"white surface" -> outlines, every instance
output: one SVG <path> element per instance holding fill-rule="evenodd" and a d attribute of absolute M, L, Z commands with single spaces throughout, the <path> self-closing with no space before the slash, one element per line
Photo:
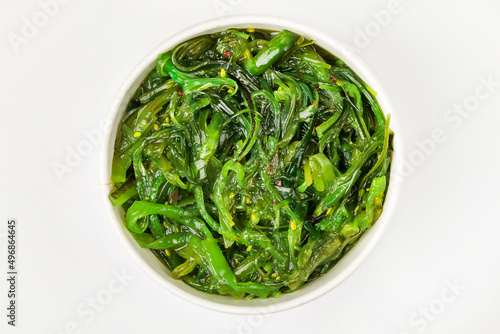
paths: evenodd
<path fill-rule="evenodd" d="M 0 314 L 1 333 L 134 333 L 138 332 L 209 333 L 298 333 L 307 331 L 349 333 L 500 333 L 500 292 L 499 195 L 500 142 L 496 134 L 499 122 L 500 90 L 499 85 L 455 128 L 443 118 L 449 108 L 471 101 L 482 76 L 500 82 L 500 47 L 498 43 L 500 4 L 485 0 L 467 1 L 419 1 L 401 0 L 401 11 L 391 16 L 391 21 L 363 45 L 356 38 L 358 29 L 374 27 L 372 12 L 388 8 L 389 1 L 331 1 L 313 2 L 229 0 L 205 1 L 122 1 L 68 1 L 16 54 L 7 37 L 9 33 L 21 33 L 24 17 L 30 18 L 41 10 L 37 1 L 14 2 L 3 0 L 0 4 L 0 93 L 2 120 L 0 204 L 0 253 L 2 278 L 6 270 L 5 235 L 7 218 L 16 217 L 19 221 L 19 308 L 18 328 L 7 327 L 5 315 Z M 434 130 L 442 128 L 445 138 L 404 181 L 399 206 L 388 229 L 373 253 L 347 281 L 320 299 L 294 310 L 267 316 L 233 316 L 205 310 L 187 303 L 158 286 L 127 256 L 107 218 L 101 199 L 98 181 L 99 149 L 93 145 L 89 154 L 59 182 L 52 166 L 54 162 L 64 163 L 69 149 L 75 149 L 86 141 L 84 133 L 99 128 L 121 83 L 145 54 L 170 35 L 193 24 L 219 15 L 263 13 L 293 19 L 333 35 L 351 45 L 378 76 L 399 113 L 408 158 L 418 158 L 416 142 L 428 139 Z M 96 297 L 111 297 L 93 316 L 88 305 Z M 114 279 L 114 273 L 123 271 L 134 278 L 121 284 Z M 0 304 L 6 305 L 6 283 L 3 277 L 0 281 Z M 461 286 L 454 295 L 447 286 L 455 280 Z M 422 315 L 429 306 L 427 319 Z"/>

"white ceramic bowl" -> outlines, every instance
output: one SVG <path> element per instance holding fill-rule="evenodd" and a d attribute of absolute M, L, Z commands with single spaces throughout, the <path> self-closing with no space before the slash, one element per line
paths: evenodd
<path fill-rule="evenodd" d="M 347 48 L 333 37 L 300 24 L 274 17 L 246 15 L 218 18 L 195 25 L 170 37 L 153 50 L 139 63 L 122 86 L 113 106 L 108 120 L 111 125 L 111 131 L 103 147 L 102 169 L 103 199 L 108 210 L 110 218 L 129 253 L 150 276 L 160 285 L 176 295 L 188 301 L 212 310 L 236 314 L 266 314 L 290 309 L 307 303 L 325 294 L 337 286 L 356 270 L 367 257 L 381 237 L 389 222 L 391 213 L 395 207 L 400 180 L 402 161 L 402 148 L 400 138 L 400 130 L 395 113 L 382 87 L 368 68 L 359 58 L 349 52 Z M 288 29 L 311 39 L 328 51 L 344 60 L 354 71 L 378 93 L 377 98 L 385 114 L 391 114 L 391 128 L 395 133 L 393 145 L 394 151 L 391 169 L 391 180 L 386 197 L 383 212 L 377 223 L 362 236 L 356 246 L 352 249 L 327 273 L 315 281 L 306 284 L 297 291 L 290 294 L 284 294 L 278 299 L 235 300 L 229 296 L 212 295 L 195 290 L 181 281 L 172 278 L 169 271 L 155 256 L 149 249 L 141 249 L 127 231 L 122 222 L 124 215 L 123 209 L 111 206 L 107 197 L 111 188 L 110 177 L 114 143 L 119 123 L 129 100 L 145 77 L 154 67 L 158 54 L 169 50 L 184 41 L 196 36 L 230 28 L 250 28 L 248 27 L 276 30 Z"/>

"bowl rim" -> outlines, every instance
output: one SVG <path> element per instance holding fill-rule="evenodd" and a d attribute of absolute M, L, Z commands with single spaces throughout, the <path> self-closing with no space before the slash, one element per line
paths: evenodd
<path fill-rule="evenodd" d="M 373 250 L 385 231 L 395 208 L 403 178 L 403 149 L 400 129 L 397 117 L 384 89 L 369 67 L 356 55 L 351 52 L 342 42 L 315 29 L 297 22 L 279 17 L 260 15 L 235 15 L 212 19 L 196 24 L 171 35 L 154 48 L 135 66 L 120 87 L 106 119 L 109 131 L 101 147 L 100 174 L 103 198 L 109 218 L 113 221 L 113 225 L 122 243 L 139 266 L 161 286 L 177 296 L 194 304 L 211 310 L 234 314 L 248 315 L 267 314 L 288 310 L 310 302 L 326 294 L 339 285 L 357 269 Z M 366 231 L 355 247 L 342 257 L 339 263 L 319 279 L 302 287 L 288 296 L 286 300 L 269 298 L 255 302 L 246 300 L 237 305 L 222 303 L 220 297 L 200 292 L 186 285 L 187 289 L 174 284 L 155 270 L 137 250 L 137 245 L 125 228 L 116 208 L 111 205 L 108 199 L 110 188 L 110 174 L 113 150 L 118 124 L 122 116 L 124 107 L 128 102 L 127 96 L 137 88 L 137 83 L 142 81 L 149 68 L 151 69 L 159 54 L 190 38 L 212 31 L 226 29 L 230 27 L 247 28 L 253 27 L 257 28 L 271 26 L 277 29 L 288 29 L 314 39 L 322 47 L 340 58 L 377 92 L 377 99 L 385 115 L 391 114 L 390 126 L 394 133 L 393 140 L 393 151 L 390 174 L 391 178 L 384 204 L 384 210 L 374 226 Z M 334 270 L 354 249 L 357 253 L 349 258 L 350 263 L 345 263 L 345 268 L 339 269 L 332 278 L 326 279 Z M 299 294 L 307 286 L 307 291 Z M 316 283 L 321 279 L 322 283 Z"/>

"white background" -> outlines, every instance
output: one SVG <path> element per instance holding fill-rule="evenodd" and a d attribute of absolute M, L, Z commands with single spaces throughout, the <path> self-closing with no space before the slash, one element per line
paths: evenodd
<path fill-rule="evenodd" d="M 29 22 L 42 11 L 38 1 L 0 1 L 0 99 L 1 103 L 0 266 L 0 332 L 7 333 L 297 333 L 311 332 L 408 334 L 419 333 L 500 333 L 500 213 L 500 142 L 499 138 L 500 74 L 500 3 L 488 0 L 401 1 L 398 12 L 385 17 L 384 28 L 376 21 L 374 12 L 389 9 L 389 1 L 262 1 L 258 0 L 160 1 L 68 1 L 35 33 L 15 48 L 8 37 L 21 36 L 25 17 Z M 399 204 L 389 228 L 370 257 L 346 282 L 320 299 L 299 308 L 277 314 L 253 317 L 227 315 L 193 306 L 159 287 L 130 259 L 106 215 L 99 183 L 100 146 L 92 145 L 89 154 L 59 181 L 53 163 L 64 164 L 70 152 L 87 140 L 84 133 L 99 129 L 99 122 L 106 117 L 120 85 L 142 57 L 163 40 L 188 26 L 214 17 L 246 13 L 277 15 L 310 25 L 346 43 L 373 69 L 392 99 L 401 124 L 408 165 L 413 169 L 403 183 Z M 13 216 L 19 220 L 19 292 L 18 327 L 6 326 L 6 221 Z M 93 316 L 87 303 L 99 294 L 105 296 L 116 272 L 124 272 L 133 278 Z M 474 93 L 489 93 L 481 78 L 495 82 L 488 97 L 476 99 Z M 472 111 L 459 117 L 447 111 L 464 105 Z M 443 131 L 445 140 L 430 145 L 433 131 Z M 371 35 L 363 40 L 359 32 L 368 29 Z M 448 284 L 459 284 L 454 293 Z M 428 143 L 422 150 L 417 143 Z"/>

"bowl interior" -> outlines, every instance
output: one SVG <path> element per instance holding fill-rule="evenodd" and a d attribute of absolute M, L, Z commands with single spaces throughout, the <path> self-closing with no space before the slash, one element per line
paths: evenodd
<path fill-rule="evenodd" d="M 176 34 L 157 47 L 143 59 L 123 85 L 113 105 L 109 120 L 112 125 L 111 131 L 103 148 L 102 176 L 104 187 L 104 199 L 114 226 L 129 252 L 146 272 L 161 285 L 173 293 L 195 304 L 214 310 L 237 314 L 263 314 L 281 311 L 302 305 L 325 294 L 343 281 L 356 269 L 372 250 L 389 221 L 390 215 L 395 206 L 400 182 L 402 149 L 399 139 L 399 129 L 397 118 L 383 89 L 367 67 L 343 45 L 331 38 L 302 25 L 279 18 L 260 16 L 232 16 L 204 22 Z M 385 114 L 391 114 L 391 128 L 395 134 L 393 142 L 394 153 L 391 168 L 391 179 L 386 196 L 383 213 L 374 226 L 363 234 L 355 246 L 326 274 L 314 281 L 306 284 L 297 291 L 290 294 L 284 294 L 278 299 L 235 300 L 229 296 L 212 295 L 195 290 L 181 281 L 172 278 L 170 272 L 156 257 L 150 250 L 140 248 L 124 226 L 124 210 L 111 205 L 107 197 L 111 189 L 110 178 L 114 143 L 118 127 L 128 102 L 142 81 L 154 67 L 158 54 L 169 50 L 185 40 L 200 35 L 230 28 L 251 28 L 249 27 L 274 30 L 288 29 L 315 41 L 321 47 L 345 61 L 354 71 L 378 93 L 377 98 Z"/>

